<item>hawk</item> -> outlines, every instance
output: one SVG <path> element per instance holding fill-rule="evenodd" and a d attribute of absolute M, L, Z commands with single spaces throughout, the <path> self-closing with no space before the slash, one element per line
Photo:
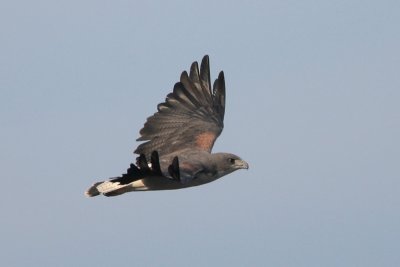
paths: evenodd
<path fill-rule="evenodd" d="M 106 196 L 114 196 L 133 191 L 165 190 L 186 188 L 201 185 L 214 181 L 219 178 L 240 169 L 248 169 L 250 165 L 238 156 L 230 153 L 211 153 L 215 141 L 222 131 L 225 111 L 225 83 L 223 70 L 219 74 L 212 87 L 210 80 L 209 58 L 206 54 L 201 61 L 200 70 L 197 62 L 192 63 L 189 74 L 183 70 L 179 81 L 175 85 L 172 93 L 168 94 L 165 101 L 157 106 L 158 111 L 147 120 L 140 132 L 140 136 L 136 141 L 146 141 L 137 147 L 134 153 L 139 155 L 135 164 L 131 164 L 125 175 L 96 183 L 84 193 L 90 197 L 102 194 Z"/>

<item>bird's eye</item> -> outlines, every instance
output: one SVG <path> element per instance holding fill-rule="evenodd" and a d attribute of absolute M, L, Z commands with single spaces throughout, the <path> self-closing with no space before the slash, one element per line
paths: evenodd
<path fill-rule="evenodd" d="M 230 157 L 229 161 L 232 165 L 233 164 L 235 163 L 235 159 L 231 158 Z"/>

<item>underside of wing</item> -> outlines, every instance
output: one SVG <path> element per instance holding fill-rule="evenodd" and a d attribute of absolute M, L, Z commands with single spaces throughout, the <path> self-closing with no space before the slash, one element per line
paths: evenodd
<path fill-rule="evenodd" d="M 223 71 L 215 81 L 212 90 L 210 80 L 209 57 L 205 56 L 202 61 L 200 71 L 197 62 L 192 63 L 189 75 L 185 70 L 181 75 L 180 82 L 176 83 L 172 93 L 168 94 L 166 100 L 158 105 L 158 111 L 153 116 L 149 117 L 140 132 L 141 137 L 136 140 L 141 141 L 145 141 L 134 152 L 138 154 L 144 154 L 146 158 L 150 158 L 153 151 L 158 151 L 160 156 L 172 153 L 183 149 L 192 148 L 198 149 L 210 152 L 213 146 L 215 141 L 222 131 L 225 108 L 225 84 Z"/>

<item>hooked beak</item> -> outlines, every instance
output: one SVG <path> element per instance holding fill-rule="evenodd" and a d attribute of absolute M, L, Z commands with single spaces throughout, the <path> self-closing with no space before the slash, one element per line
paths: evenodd
<path fill-rule="evenodd" d="M 246 161 L 242 160 L 238 160 L 237 162 L 236 160 L 236 166 L 241 169 L 249 169 L 249 165 Z"/>

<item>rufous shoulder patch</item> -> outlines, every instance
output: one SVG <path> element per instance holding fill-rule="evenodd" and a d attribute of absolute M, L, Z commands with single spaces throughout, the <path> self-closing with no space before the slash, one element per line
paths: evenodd
<path fill-rule="evenodd" d="M 196 144 L 199 148 L 210 152 L 216 139 L 216 137 L 215 133 L 211 132 L 206 132 L 202 133 L 196 137 Z"/>

